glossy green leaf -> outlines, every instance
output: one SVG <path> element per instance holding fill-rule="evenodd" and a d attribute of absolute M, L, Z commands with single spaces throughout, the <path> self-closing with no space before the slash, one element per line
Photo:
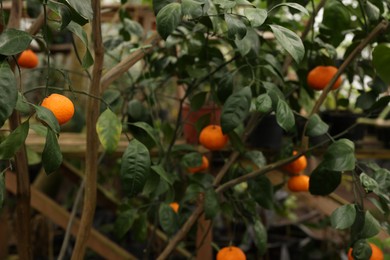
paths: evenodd
<path fill-rule="evenodd" d="M 11 159 L 24 143 L 26 138 L 28 134 L 29 126 L 29 121 L 26 121 L 20 125 L 12 132 L 5 138 L 5 140 L 0 143 L 0 160 L 7 160 Z"/>
<path fill-rule="evenodd" d="M 221 8 L 226 9 L 230 9 L 236 6 L 237 4 L 237 2 L 233 0 L 216 0 L 213 2 L 221 7 Z"/>
<path fill-rule="evenodd" d="M 155 130 L 152 126 L 147 123 L 143 122 L 137 122 L 129 124 L 129 128 L 134 137 L 144 144 L 146 147 L 150 148 L 158 144 L 158 139 L 157 141 Z"/>
<path fill-rule="evenodd" d="M 368 211 L 366 211 L 365 216 L 364 224 L 360 234 L 361 239 L 362 238 L 370 238 L 376 235 L 380 232 L 381 228 L 381 226 L 378 220 Z"/>
<path fill-rule="evenodd" d="M 261 176 L 249 182 L 249 192 L 250 194 L 257 203 L 262 207 L 268 209 L 273 209 L 274 205 L 274 193 L 273 186 L 269 179 L 265 176 Z"/>
<path fill-rule="evenodd" d="M 279 44 L 292 56 L 294 60 L 298 63 L 303 59 L 305 53 L 305 49 L 301 39 L 300 38 L 297 34 L 290 30 L 284 27 L 278 25 L 272 24 L 274 25 L 269 25 L 271 28 Z"/>
<path fill-rule="evenodd" d="M 201 154 L 198 152 L 189 152 L 191 153 L 186 153 L 182 158 L 181 162 L 185 168 L 196 167 L 200 166 L 202 163 L 202 154 Z"/>
<path fill-rule="evenodd" d="M 369 109 L 374 105 L 377 100 L 378 96 L 374 91 L 368 91 L 370 92 L 365 92 L 360 95 L 356 100 L 356 102 L 355 106 L 364 110 L 368 110 Z"/>
<path fill-rule="evenodd" d="M 387 67 L 389 63 L 390 65 L 390 47 L 386 44 L 378 44 L 374 49 L 372 53 L 372 64 L 373 64 L 376 71 L 381 79 L 388 84 L 390 84 L 390 75 L 388 72 Z"/>
<path fill-rule="evenodd" d="M 190 103 L 191 110 L 195 111 L 201 109 L 205 103 L 208 93 L 207 91 L 203 91 L 198 93 L 191 98 Z"/>
<path fill-rule="evenodd" d="M 251 150 L 246 152 L 245 151 L 244 157 L 247 158 L 253 162 L 256 166 L 260 168 L 265 166 L 267 162 L 266 159 L 264 155 L 261 151 L 255 150 Z"/>
<path fill-rule="evenodd" d="M 5 121 L 9 118 L 17 104 L 18 95 L 15 77 L 7 62 L 2 62 L 4 63 L 0 63 L 0 129 L 4 125 Z"/>
<path fill-rule="evenodd" d="M 178 219 L 177 215 L 169 205 L 165 203 L 160 204 L 159 213 L 159 222 L 161 227 L 168 235 L 172 235 L 177 231 L 178 227 Z"/>
<path fill-rule="evenodd" d="M 137 211 L 136 209 L 129 209 L 127 210 L 119 213 L 115 222 L 114 227 L 114 232 L 117 238 L 120 239 L 124 237 L 124 236 L 130 229 L 133 225 L 138 216 Z"/>
<path fill-rule="evenodd" d="M 19 92 L 18 93 L 17 102 L 15 107 L 15 111 L 16 110 L 22 113 L 30 113 L 31 111 L 30 104 L 29 106 L 28 102 L 23 95 Z"/>
<path fill-rule="evenodd" d="M 295 118 L 293 112 L 289 106 L 285 101 L 281 100 L 280 99 L 277 105 L 276 114 L 277 123 L 279 124 L 280 128 L 281 127 L 286 131 L 288 131 L 292 129 L 295 125 Z"/>
<path fill-rule="evenodd" d="M 57 1 L 65 5 L 69 8 L 71 20 L 81 26 L 82 26 L 88 23 L 88 20 L 92 20 L 93 14 L 92 9 L 89 9 L 89 7 L 92 8 L 91 3 L 90 1 L 78 1 L 79 2 L 84 2 L 79 4 L 82 6 L 80 10 L 74 8 L 79 8 L 77 5 L 76 7 L 74 3 L 78 0 L 59 0 Z"/>
<path fill-rule="evenodd" d="M 309 190 L 311 194 L 316 195 L 327 195 L 331 193 L 339 186 L 341 182 L 342 176 L 341 172 L 337 171 L 332 171 L 325 168 L 321 163 L 312 173 L 310 177 L 309 186 Z"/>
<path fill-rule="evenodd" d="M 256 52 L 258 51 L 260 44 L 260 42 L 259 37 L 257 33 L 254 29 L 248 28 L 247 31 L 246 35 L 241 39 L 235 39 L 235 43 L 237 47 L 237 48 L 242 56 L 246 56 L 247 54 L 251 53 L 250 51 L 252 50 Z"/>
<path fill-rule="evenodd" d="M 267 18 L 268 13 L 267 12 L 265 9 L 253 8 L 245 8 L 244 11 L 244 13 L 246 17 L 249 21 L 251 26 L 254 27 L 258 27 L 262 25 L 265 21 Z"/>
<path fill-rule="evenodd" d="M 32 105 L 36 111 L 37 115 L 37 118 L 46 125 L 53 131 L 57 134 L 59 134 L 60 130 L 60 126 L 57 120 L 52 111 L 51 111 L 45 107 L 39 106 L 32 104 Z"/>
<path fill-rule="evenodd" d="M 153 9 L 156 15 L 157 15 L 162 8 L 171 3 L 175 2 L 175 0 L 152 0 L 153 2 Z"/>
<path fill-rule="evenodd" d="M 381 15 L 379 8 L 373 4 L 369 1 L 364 1 L 364 9 L 366 13 L 369 20 L 373 22 L 374 22 L 378 21 Z"/>
<path fill-rule="evenodd" d="M 328 132 L 329 128 L 329 126 L 324 122 L 322 120 L 318 114 L 313 114 L 309 119 L 307 125 L 306 135 L 312 137 L 319 136 L 324 134 Z"/>
<path fill-rule="evenodd" d="M 142 191 L 142 195 L 152 198 L 156 196 L 158 196 L 156 191 L 157 191 L 159 186 L 161 182 L 164 182 L 164 180 L 161 180 L 160 176 L 152 170 L 149 174 Z"/>
<path fill-rule="evenodd" d="M 205 192 L 204 207 L 205 215 L 206 219 L 212 219 L 219 213 L 220 209 L 218 200 L 218 196 L 214 189 L 209 189 Z"/>
<path fill-rule="evenodd" d="M 377 193 L 379 188 L 379 185 L 377 181 L 369 176 L 365 173 L 364 172 L 359 175 L 360 181 L 366 192 L 370 192 L 373 191 Z"/>
<path fill-rule="evenodd" d="M 171 185 L 173 185 L 173 184 L 176 179 L 175 175 L 172 173 L 170 173 L 166 172 L 164 168 L 160 165 L 152 165 L 151 168 L 152 172 L 156 173 L 158 175 L 168 183 Z"/>
<path fill-rule="evenodd" d="M 245 24 L 236 16 L 229 14 L 225 14 L 224 18 L 228 28 L 228 34 L 229 38 L 234 39 L 238 39 L 240 40 L 244 38 L 247 32 L 247 29 Z"/>
<path fill-rule="evenodd" d="M 61 30 L 65 29 L 67 25 L 71 22 L 72 18 L 72 14 L 71 10 L 67 5 L 57 2 L 52 1 L 48 1 L 48 3 L 47 4 L 51 11 L 59 17 L 58 23 L 59 22 L 60 23 L 59 30 Z"/>
<path fill-rule="evenodd" d="M 82 66 L 85 70 L 86 69 L 93 65 L 94 61 L 91 53 L 89 49 L 88 37 L 82 26 L 74 22 L 70 22 L 67 27 L 70 31 L 74 33 L 83 43 L 86 48 L 86 50 L 84 55 L 82 58 Z"/>
<path fill-rule="evenodd" d="M 283 93 L 278 87 L 276 84 L 268 82 L 262 82 L 264 89 L 265 87 L 266 92 L 270 97 L 272 101 L 272 106 L 275 111 L 276 111 L 279 100 L 285 100 L 284 94 Z"/>
<path fill-rule="evenodd" d="M 258 251 L 258 255 L 260 256 L 265 254 L 267 250 L 267 242 L 268 238 L 267 231 L 260 219 L 256 219 L 253 227 L 254 229 L 254 242 Z"/>
<path fill-rule="evenodd" d="M 239 153 L 244 153 L 246 149 L 245 145 L 240 135 L 235 131 L 232 131 L 227 134 L 229 139 L 230 144 L 231 144 L 234 149 L 235 150 L 241 152 Z"/>
<path fill-rule="evenodd" d="M 167 39 L 168 36 L 177 28 L 181 21 L 182 16 L 181 9 L 181 5 L 178 3 L 172 3 L 165 5 L 158 13 L 156 17 L 157 30 L 160 35 L 163 39 Z"/>
<path fill-rule="evenodd" d="M 14 55 L 18 54 L 25 50 L 29 47 L 32 40 L 33 39 L 31 35 L 24 31 L 11 28 L 7 29 L 0 34 L 0 54 L 3 55 L 7 56 Z"/>
<path fill-rule="evenodd" d="M 127 105 L 127 112 L 131 119 L 135 121 L 139 121 L 143 119 L 145 115 L 145 108 L 139 100 L 133 99 L 134 100 L 130 100 Z M 119 95 L 121 94 L 119 93 L 118 93 Z"/>
<path fill-rule="evenodd" d="M 258 96 L 255 101 L 256 110 L 262 113 L 266 113 L 270 111 L 272 108 L 272 100 L 270 96 L 267 94 L 265 93 Z"/>
<path fill-rule="evenodd" d="M 369 244 L 365 239 L 362 239 L 355 242 L 352 249 L 352 253 L 353 259 L 360 260 L 370 259 L 372 252 L 371 246 Z"/>
<path fill-rule="evenodd" d="M 27 9 L 27 13 L 30 18 L 34 18 L 38 17 L 40 13 L 41 13 L 43 8 L 42 7 L 42 3 L 38 0 L 28 0 L 26 1 Z"/>
<path fill-rule="evenodd" d="M 45 145 L 42 154 L 42 164 L 46 174 L 50 174 L 54 172 L 61 166 L 63 158 L 58 142 L 57 135 L 51 128 L 48 128 Z"/>
<path fill-rule="evenodd" d="M 120 120 L 115 113 L 113 113 L 110 109 L 106 109 L 99 117 L 96 126 L 96 130 L 100 141 L 103 147 L 107 153 L 111 153 L 115 151 L 118 145 L 120 138 L 122 130 L 122 125 Z"/>
<path fill-rule="evenodd" d="M 142 191 L 145 182 L 150 170 L 151 162 L 149 152 L 148 150 L 142 143 L 135 139 L 131 140 L 122 157 L 120 173 L 122 188 L 126 196 L 130 198 L 133 197 Z"/>
<path fill-rule="evenodd" d="M 193 18 L 197 18 L 201 16 L 202 16 L 203 12 L 202 7 L 202 3 L 198 1 L 194 0 L 182 0 L 181 3 L 181 7 L 182 13 L 183 15 L 187 15 Z"/>
<path fill-rule="evenodd" d="M 282 6 L 286 6 L 297 10 L 305 14 L 305 15 L 309 15 L 309 13 L 306 8 L 301 5 L 297 3 L 292 3 L 286 2 L 288 3 L 282 3 L 274 6 L 269 12 L 270 12 L 274 9 Z"/>
<path fill-rule="evenodd" d="M 355 205 L 351 204 L 347 204 L 347 205 L 340 206 L 340 207 L 333 211 L 330 218 L 332 227 L 336 229 L 344 229 L 348 228 L 352 226 L 355 220 L 356 216 L 356 212 Z"/>
<path fill-rule="evenodd" d="M 347 139 L 340 139 L 331 144 L 328 148 L 324 156 L 323 163 L 322 161 L 323 166 L 329 170 L 334 171 L 350 171 L 355 169 L 356 158 L 355 157 L 355 150 L 354 143 Z"/>
<path fill-rule="evenodd" d="M 250 87 L 245 87 L 240 90 L 232 94 L 226 101 L 223 107 L 221 114 L 221 125 L 223 133 L 227 133 L 235 129 L 238 125 L 242 123 L 247 116 L 249 112 L 251 101 L 252 95 Z"/>

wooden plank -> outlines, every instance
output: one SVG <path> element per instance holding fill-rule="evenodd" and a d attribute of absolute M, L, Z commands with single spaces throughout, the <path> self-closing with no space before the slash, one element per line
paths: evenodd
<path fill-rule="evenodd" d="M 66 228 L 70 218 L 70 213 L 54 201 L 38 190 L 35 187 L 31 186 L 31 203 L 32 207 L 47 217 L 57 225 L 65 229 Z M 92 229 L 87 245 L 91 249 L 106 259 L 137 259 L 137 258 L 110 240 L 95 229 Z M 16 178 L 14 173 L 6 171 L 6 186 L 7 190 L 14 194 L 16 193 Z M 71 234 L 76 237 L 81 222 L 76 218 L 73 223 Z"/>

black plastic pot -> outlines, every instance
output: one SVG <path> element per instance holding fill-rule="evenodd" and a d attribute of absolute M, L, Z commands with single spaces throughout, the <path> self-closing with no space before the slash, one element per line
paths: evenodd
<path fill-rule="evenodd" d="M 357 119 L 362 115 L 356 114 L 349 111 L 327 111 L 320 114 L 323 121 L 329 125 L 329 133 L 331 136 L 335 136 L 346 131 L 349 128 L 356 123 Z M 363 139 L 366 133 L 366 126 L 359 124 L 354 127 L 335 139 L 345 138 L 349 139 L 353 141 L 358 141 Z"/>
<path fill-rule="evenodd" d="M 258 148 L 273 149 L 277 150 L 281 148 L 282 144 L 282 140 L 284 131 L 278 124 L 276 120 L 276 115 L 269 115 L 264 117 L 260 123 L 258 124 L 249 136 L 247 142 L 250 147 Z"/>

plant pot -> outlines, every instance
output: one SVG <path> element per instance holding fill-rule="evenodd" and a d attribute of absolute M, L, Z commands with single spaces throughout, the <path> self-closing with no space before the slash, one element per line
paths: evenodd
<path fill-rule="evenodd" d="M 249 136 L 247 142 L 249 146 L 257 148 L 273 149 L 277 150 L 281 148 L 282 144 L 282 140 L 284 131 L 279 125 L 276 120 L 276 115 L 267 115 L 262 119 Z"/>
<path fill-rule="evenodd" d="M 390 128 L 388 127 L 377 127 L 376 130 L 376 132 L 378 140 L 382 142 L 384 147 L 386 148 L 390 148 Z"/>
<path fill-rule="evenodd" d="M 195 111 L 191 109 L 189 105 L 184 105 L 182 108 L 183 132 L 184 137 L 187 143 L 192 144 L 198 144 L 199 133 L 196 127 L 197 124 L 204 125 L 211 124 L 215 124 L 219 125 L 220 123 L 221 109 L 213 105 L 207 105 Z"/>
<path fill-rule="evenodd" d="M 359 114 L 353 113 L 349 111 L 327 111 L 320 114 L 323 121 L 329 125 L 329 135 L 333 136 L 337 135 L 345 131 L 354 124 L 355 124 L 357 120 L 361 115 Z M 336 139 L 345 138 L 349 139 L 353 141 L 358 141 L 363 139 L 366 133 L 366 126 L 358 124 L 353 128 L 349 130 L 343 135 Z"/>

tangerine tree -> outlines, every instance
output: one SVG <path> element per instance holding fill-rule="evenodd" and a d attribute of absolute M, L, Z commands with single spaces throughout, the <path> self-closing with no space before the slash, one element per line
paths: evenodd
<path fill-rule="evenodd" d="M 363 199 L 368 196 L 381 214 L 388 217 L 390 201 L 388 197 L 390 172 L 376 164 L 357 160 L 355 146 L 351 140 L 328 134 L 329 126 L 321 119 L 320 112 L 326 99 L 332 96 L 345 107 L 355 92 L 356 108 L 363 112 L 362 122 L 373 125 L 388 126 L 389 103 L 388 86 L 390 79 L 387 71 L 390 54 L 388 29 L 389 1 L 317 1 L 175 0 L 153 1 L 157 32 L 145 34 L 141 26 L 126 13 L 123 0 L 116 32 L 102 33 L 100 1 L 43 1 L 37 5 L 42 8 L 41 24 L 26 31 L 20 29 L 18 22 L 21 18 L 17 8 L 21 1 L 15 0 L 8 22 L 2 21 L 3 30 L 0 36 L 0 126 L 4 128 L 0 149 L 2 171 L 0 189 L 4 193 L 4 174 L 15 162 L 19 186 L 26 188 L 19 191 L 20 199 L 17 210 L 19 222 L 18 236 L 21 259 L 32 259 L 29 234 L 29 203 L 29 186 L 25 142 L 32 124 L 44 126 L 45 145 L 41 154 L 43 167 L 47 174 L 57 171 L 63 160 L 58 138 L 61 133 L 60 125 L 73 116 L 73 105 L 66 99 L 49 101 L 60 92 L 87 96 L 86 121 L 85 192 L 81 224 L 72 258 L 83 259 L 94 213 L 99 166 L 99 146 L 103 148 L 102 158 L 116 151 L 122 133 L 128 137 L 128 145 L 121 156 L 115 176 L 121 182 L 118 200 L 122 201 L 113 230 L 120 239 L 128 232 L 145 234 L 148 223 L 157 224 L 170 238 L 164 249 L 155 253 L 157 259 L 166 259 L 183 239 L 190 245 L 194 223 L 203 218 L 213 221 L 219 217 L 248 226 L 258 257 L 267 253 L 267 229 L 260 212 L 265 209 L 277 212 L 279 205 L 275 194 L 287 184 L 291 191 L 309 192 L 313 195 L 327 196 L 333 193 L 348 175 L 353 180 L 354 200 L 336 209 L 330 217 L 332 228 L 350 231 L 344 254 L 352 247 L 352 256 L 369 256 L 373 251 L 366 240 L 389 228 L 388 219 L 370 213 Z M 73 89 L 72 82 L 59 89 L 50 85 L 49 77 L 53 69 L 50 60 L 48 29 L 53 20 L 57 30 L 69 30 L 83 42 L 86 48 L 79 61 L 90 81 L 88 92 Z M 43 70 L 48 81 L 33 91 L 43 91 L 42 104 L 28 101 L 22 84 L 18 87 L 18 55 L 29 49 L 33 39 L 40 42 L 47 61 Z M 274 115 L 277 125 L 284 131 L 283 147 L 270 156 L 263 149 L 252 146 L 248 139 L 256 126 L 269 115 Z M 197 111 L 206 105 L 211 105 L 212 111 L 193 123 L 199 133 L 196 144 L 181 142 L 184 125 L 188 123 L 182 110 L 188 105 L 191 112 Z M 241 250 L 231 244 L 240 242 L 231 236 L 216 258 L 227 259 L 232 251 L 244 259 Z M 321 160 L 308 172 L 307 158 L 319 151 Z M 280 183 L 271 183 L 268 174 L 277 171 L 286 175 Z M 89 42 L 83 25 L 92 24 L 93 47 Z M 162 107 L 169 107 L 175 114 L 165 118 L 159 113 Z M 212 159 L 220 156 L 220 166 L 214 166 Z M 315 22 L 320 12 L 323 16 L 321 25 Z M 317 137 L 323 137 L 319 143 L 313 143 Z"/>

